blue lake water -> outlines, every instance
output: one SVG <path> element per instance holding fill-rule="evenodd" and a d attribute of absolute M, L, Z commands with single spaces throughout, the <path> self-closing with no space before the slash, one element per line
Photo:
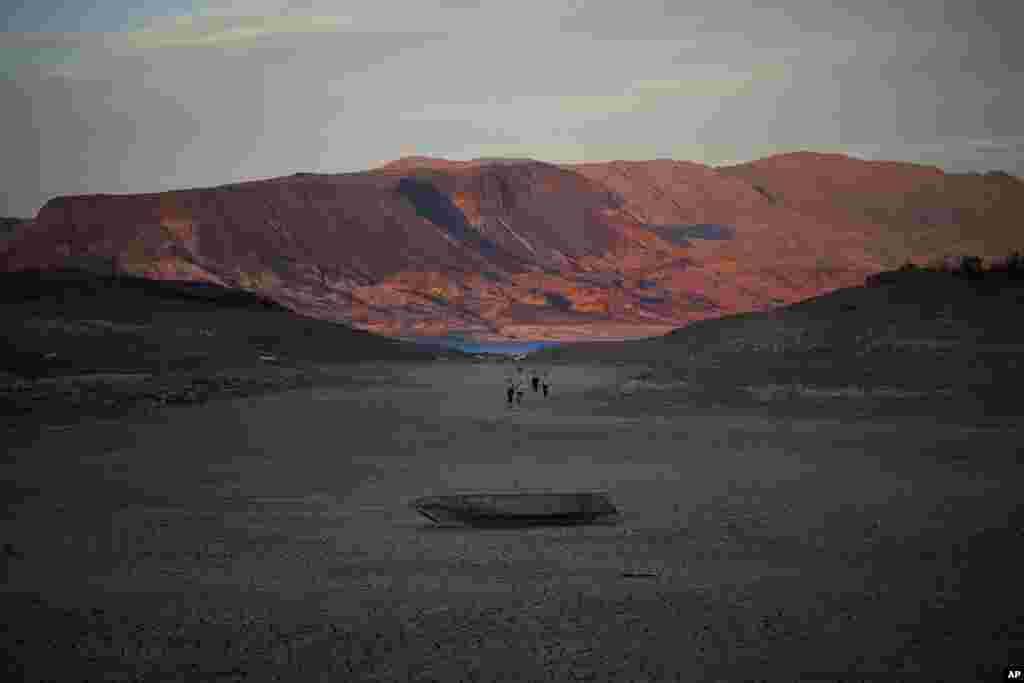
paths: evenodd
<path fill-rule="evenodd" d="M 447 337 L 414 337 L 416 338 L 404 338 L 409 341 L 437 345 L 455 349 L 468 353 L 494 353 L 503 354 L 526 353 L 545 348 L 559 346 L 560 342 L 544 341 L 484 342 Z"/>

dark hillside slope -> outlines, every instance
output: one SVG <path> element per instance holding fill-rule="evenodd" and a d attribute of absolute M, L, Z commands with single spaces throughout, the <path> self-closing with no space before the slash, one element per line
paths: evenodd
<path fill-rule="evenodd" d="M 220 287 L 209 283 L 159 281 L 128 277 L 106 277 L 68 270 L 43 273 L 32 271 L 0 274 L 0 303 L 5 329 L 0 348 L 0 370 L 26 377 L 105 372 L 156 372 L 234 367 L 271 362 L 354 362 L 379 359 L 428 359 L 436 355 L 412 344 L 392 340 L 337 324 L 300 316 L 257 294 Z"/>
<path fill-rule="evenodd" d="M 651 370 L 643 377 L 648 386 L 703 395 L 712 403 L 747 397 L 795 409 L 794 399 L 817 399 L 835 404 L 835 399 L 902 398 L 906 407 L 928 410 L 935 399 L 959 399 L 988 414 L 1012 414 L 1018 410 L 1019 370 L 1024 364 L 1024 329 L 1016 322 L 1024 304 L 1024 283 L 994 272 L 975 282 L 943 272 L 889 272 L 870 278 L 866 286 L 843 289 L 771 312 L 750 313 L 696 322 L 660 338 L 611 344 L 592 343 L 571 345 L 534 354 L 537 362 L 631 362 L 647 364 Z"/>

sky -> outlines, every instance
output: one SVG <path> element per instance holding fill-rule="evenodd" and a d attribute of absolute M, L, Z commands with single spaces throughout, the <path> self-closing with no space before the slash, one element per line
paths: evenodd
<path fill-rule="evenodd" d="M 195 0 L 26 0 L 0 11 L 0 145 L 6 162 L 0 169 L 0 215 L 31 217 L 50 198 L 67 194 L 152 192 L 308 172 L 334 173 L 368 169 L 402 156 L 425 155 L 457 159 L 510 156 L 559 162 L 670 158 L 717 165 L 747 161 L 783 151 L 809 150 L 934 164 L 952 172 L 1002 170 L 1024 176 L 1024 70 L 1024 4 L 999 0 L 777 0 L 771 8 L 756 0 L 677 1 L 515 0 L 470 2 L 466 0 Z"/>

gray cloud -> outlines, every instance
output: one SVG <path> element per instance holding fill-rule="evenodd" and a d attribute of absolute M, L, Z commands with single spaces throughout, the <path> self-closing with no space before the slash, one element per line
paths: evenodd
<path fill-rule="evenodd" d="M 193 18 L 153 20 L 142 33 L 6 34 L 0 52 L 8 78 L 0 82 L 5 121 L 0 142 L 13 160 L 0 173 L 0 214 L 31 215 L 47 198 L 66 193 L 151 191 L 310 171 L 360 170 L 410 152 L 462 158 L 503 154 L 561 160 L 672 156 L 710 163 L 740 161 L 779 151 L 806 148 L 936 163 L 952 170 L 1002 169 L 1024 174 L 1022 135 L 1024 43 L 1016 38 L 1013 3 L 937 1 L 894 7 L 889 0 L 787 0 L 770 9 L 750 0 L 721 0 L 705 5 L 637 0 L 630 3 L 525 0 L 515 3 L 423 2 L 284 3 L 278 0 L 220 1 Z"/>

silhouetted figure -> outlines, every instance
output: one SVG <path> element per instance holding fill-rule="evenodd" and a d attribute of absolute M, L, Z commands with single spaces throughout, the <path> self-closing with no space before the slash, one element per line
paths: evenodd
<path fill-rule="evenodd" d="M 544 397 L 548 397 L 549 393 L 549 385 L 546 380 L 542 385 L 543 393 Z"/>
<path fill-rule="evenodd" d="M 524 387 L 521 383 L 517 385 L 516 392 L 516 396 L 517 404 L 521 405 L 523 397 L 525 393 Z"/>
<path fill-rule="evenodd" d="M 540 378 L 534 374 L 531 379 L 532 384 L 532 388 L 535 393 L 539 390 Z"/>
<path fill-rule="evenodd" d="M 507 402 L 510 407 L 513 403 L 515 393 L 515 389 L 514 385 L 510 383 L 507 387 Z"/>

